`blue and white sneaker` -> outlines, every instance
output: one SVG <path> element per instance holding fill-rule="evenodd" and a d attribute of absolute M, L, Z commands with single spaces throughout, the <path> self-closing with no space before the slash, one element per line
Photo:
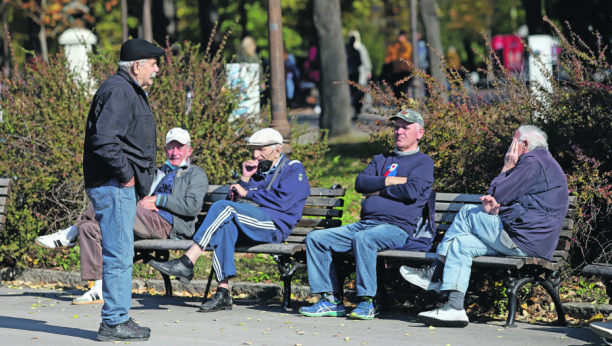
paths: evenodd
<path fill-rule="evenodd" d="M 350 316 L 351 319 L 370 320 L 378 316 L 379 314 L 378 308 L 378 304 L 371 298 L 364 298 L 352 312 Z"/>
<path fill-rule="evenodd" d="M 312 306 L 308 307 L 301 307 L 299 310 L 300 313 L 306 316 L 313 317 L 320 317 L 324 316 L 339 317 L 346 316 L 345 306 L 342 301 L 334 302 L 330 302 L 325 295 L 319 301 Z"/>

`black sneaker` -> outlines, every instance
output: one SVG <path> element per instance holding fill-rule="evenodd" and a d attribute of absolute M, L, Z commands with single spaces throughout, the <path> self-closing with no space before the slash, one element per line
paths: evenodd
<path fill-rule="evenodd" d="M 139 327 L 143 329 L 148 332 L 152 331 L 151 330 L 150 328 L 141 326 L 132 318 L 131 318 L 126 322 L 129 323 L 135 327 Z"/>
<path fill-rule="evenodd" d="M 188 268 L 178 259 L 174 259 L 167 262 L 159 262 L 152 260 L 149 263 L 150 266 L 156 269 L 162 273 L 170 276 L 174 276 L 181 282 L 188 284 L 193 279 L 194 273 L 193 269 Z"/>
<path fill-rule="evenodd" d="M 102 321 L 98 332 L 97 339 L 100 341 L 147 341 L 150 337 L 150 330 L 146 330 L 145 328 L 137 326 L 135 322 L 129 320 L 125 322 L 117 325 L 111 326 Z"/>
<path fill-rule="evenodd" d="M 225 295 L 220 292 L 216 292 L 206 303 L 201 305 L 198 312 L 215 312 L 221 310 L 232 310 L 232 306 L 233 302 L 231 295 Z"/>

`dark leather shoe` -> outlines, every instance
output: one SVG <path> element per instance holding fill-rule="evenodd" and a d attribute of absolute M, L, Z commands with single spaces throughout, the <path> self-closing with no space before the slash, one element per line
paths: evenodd
<path fill-rule="evenodd" d="M 150 337 L 150 330 L 137 326 L 137 324 L 130 320 L 114 326 L 109 325 L 105 322 L 101 323 L 98 333 L 97 338 L 100 341 L 147 341 Z"/>
<path fill-rule="evenodd" d="M 129 322 L 132 326 L 141 328 L 148 332 L 152 331 L 151 330 L 150 328 L 141 326 L 132 318 L 130 318 L 127 322 L 128 324 Z"/>
<path fill-rule="evenodd" d="M 215 312 L 221 310 L 232 310 L 232 306 L 233 302 L 231 295 L 224 295 L 220 292 L 216 292 L 206 303 L 201 305 L 198 312 Z"/>
<path fill-rule="evenodd" d="M 193 269 L 190 269 L 183 265 L 179 259 L 174 259 L 167 262 L 159 262 L 152 260 L 149 263 L 150 266 L 156 269 L 162 273 L 170 276 L 174 276 L 181 282 L 187 284 L 193 279 L 194 273 Z"/>

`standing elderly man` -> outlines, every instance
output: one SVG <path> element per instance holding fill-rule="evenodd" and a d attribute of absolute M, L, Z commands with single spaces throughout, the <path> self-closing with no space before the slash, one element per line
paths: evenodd
<path fill-rule="evenodd" d="M 543 131 L 533 125 L 522 125 L 515 132 L 501 172 L 492 182 L 486 196 L 481 197 L 482 206 L 470 205 L 463 206 L 437 249 L 437 258 L 431 267 L 416 269 L 404 266 L 399 270 L 407 281 L 424 289 L 442 291 L 448 294 L 449 301 L 441 308 L 418 314 L 419 319 L 428 325 L 446 327 L 465 327 L 470 323 L 463 307 L 464 299 L 468 286 L 471 270 L 472 259 L 477 256 L 530 256 L 542 258 L 551 261 L 569 205 L 567 180 L 560 166 L 548 151 L 547 136 Z"/>
<path fill-rule="evenodd" d="M 156 171 L 156 177 L 149 195 L 138 202 L 135 221 L 133 227 L 134 235 L 144 239 L 191 239 L 195 233 L 195 225 L 208 189 L 208 179 L 204 170 L 190 163 L 190 157 L 193 151 L 189 132 L 180 128 L 174 128 L 166 134 L 165 152 L 168 160 Z M 80 217 L 74 225 L 52 234 L 35 238 L 35 244 L 50 249 L 72 247 L 76 245 L 76 238 L 80 233 L 81 259 L 81 280 L 86 281 L 92 280 L 96 283 L 89 291 L 72 301 L 73 305 L 103 304 L 102 281 L 102 255 L 100 226 L 96 219 L 92 203 Z"/>
<path fill-rule="evenodd" d="M 247 141 L 253 152 L 253 159 L 242 162 L 242 173 L 239 184 L 230 185 L 230 201 L 225 200 L 216 202 L 212 205 L 204 221 L 194 237 L 194 244 L 182 257 L 166 262 L 149 261 L 150 266 L 165 274 L 177 277 L 181 282 L 189 283 L 193 277 L 193 266 L 208 244 L 213 248 L 213 265 L 219 288 L 213 297 L 200 307 L 199 312 L 209 312 L 232 309 L 232 299 L 230 295 L 228 281 L 230 277 L 237 276 L 234 261 L 235 244 L 238 238 L 254 242 L 280 243 L 286 239 L 299 220 L 307 198 L 311 194 L 304 167 L 299 161 L 291 161 L 281 153 L 283 138 L 279 132 L 269 127 L 255 132 Z"/>
<path fill-rule="evenodd" d="M 332 253 L 353 251 L 356 265 L 356 277 L 357 295 L 362 300 L 349 316 L 353 319 L 372 319 L 378 315 L 378 307 L 373 298 L 377 290 L 376 267 L 377 252 L 390 249 L 397 249 L 417 251 L 428 251 L 434 234 L 430 227 L 420 227 L 423 232 L 417 231 L 417 227 L 429 222 L 429 218 L 421 219 L 424 207 L 427 203 L 431 193 L 434 180 L 434 162 L 431 157 L 420 152 L 418 143 L 424 134 L 424 120 L 418 112 L 411 110 L 403 110 L 390 119 L 395 120 L 394 132 L 396 148 L 394 153 L 385 153 L 375 156 L 366 168 L 356 177 L 355 188 L 357 192 L 366 194 L 366 199 L 362 207 L 360 222 L 336 228 L 316 230 L 308 234 L 306 241 L 306 251 L 309 283 L 312 293 L 321 293 L 325 296 L 312 306 L 300 308 L 300 313 L 307 316 L 346 316 L 345 308 L 342 302 L 342 288 L 337 281 L 334 265 L 332 261 Z"/>
<path fill-rule="evenodd" d="M 102 341 L 129 341 L 148 340 L 151 329 L 138 326 L 128 315 L 131 305 L 133 246 L 133 228 L 137 207 L 137 200 L 147 196 L 152 184 L 156 160 L 156 125 L 145 89 L 153 84 L 153 79 L 158 71 L 157 58 L 164 55 L 165 51 L 142 39 L 134 39 L 125 42 L 121 47 L 119 71 L 104 82 L 95 94 L 87 120 L 83 161 L 85 187 L 92 203 L 102 236 L 103 280 L 102 289 L 105 302 L 101 312 L 102 321 L 97 338 Z"/>

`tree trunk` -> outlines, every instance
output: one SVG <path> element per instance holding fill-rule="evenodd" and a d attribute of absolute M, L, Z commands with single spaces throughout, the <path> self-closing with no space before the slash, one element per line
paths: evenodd
<path fill-rule="evenodd" d="M 349 86 L 345 84 L 333 84 L 337 82 L 343 82 L 348 80 L 348 72 L 345 47 L 343 41 L 341 15 L 339 0 L 312 0 L 313 19 L 316 32 L 321 64 L 321 76 L 320 89 L 322 111 L 319 121 L 320 129 L 329 129 L 329 137 L 335 137 L 351 133 L 351 111 Z"/>
<path fill-rule="evenodd" d="M 166 46 L 167 37 L 171 46 L 176 40 L 176 6 L 173 0 L 152 0 L 152 19 L 156 24 L 153 28 L 153 40 L 162 46 Z"/>
<path fill-rule="evenodd" d="M 214 27 L 216 23 L 219 19 L 219 15 L 213 3 L 213 1 L 209 0 L 198 0 L 199 13 L 201 36 L 201 41 L 203 49 L 206 49 L 207 46 Z M 219 37 L 214 37 L 211 49 L 212 54 L 215 54 L 219 46 L 220 42 Z"/>
<path fill-rule="evenodd" d="M 142 38 L 150 42 L 153 42 L 152 18 L 151 13 L 151 0 L 143 0 L 142 17 Z"/>
<path fill-rule="evenodd" d="M 127 25 L 128 15 L 127 0 L 121 0 L 121 4 L 122 22 L 122 43 L 127 41 L 129 36 L 128 33 L 128 23 Z"/>
<path fill-rule="evenodd" d="M 3 56 L 4 72 L 7 76 L 10 71 L 10 53 L 8 35 L 8 10 L 7 12 L 8 3 L 4 2 L 0 5 L 0 9 L 2 13 L 2 27 L 0 30 L 2 32 L 3 48 Z"/>
<path fill-rule="evenodd" d="M 442 54 L 444 53 L 441 40 L 441 35 L 439 21 L 439 17 L 437 11 L 438 5 L 435 0 L 421 0 L 421 14 L 425 29 L 426 37 L 430 47 L 434 51 L 430 51 L 429 57 L 431 76 L 435 78 L 442 86 L 442 97 L 446 102 L 448 98 L 448 94 L 444 91 L 446 87 L 446 78 L 445 73 L 442 67 L 442 62 L 438 54 Z"/>
<path fill-rule="evenodd" d="M 40 43 L 42 57 L 44 62 L 48 64 L 48 54 L 47 39 L 46 30 L 43 19 L 44 15 L 41 15 L 40 26 L 40 30 L 38 36 Z M 41 3 L 41 8 L 45 9 L 47 4 L 47 0 L 42 0 Z"/>

